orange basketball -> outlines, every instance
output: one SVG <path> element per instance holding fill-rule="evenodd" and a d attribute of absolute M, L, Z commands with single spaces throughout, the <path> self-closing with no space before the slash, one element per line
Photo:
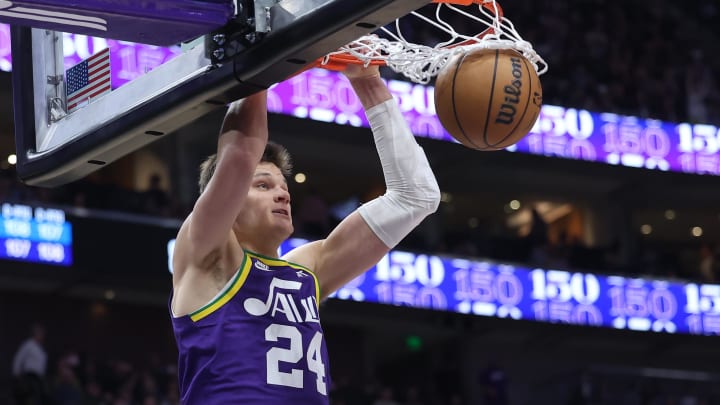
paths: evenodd
<path fill-rule="evenodd" d="M 538 75 L 531 63 L 519 53 L 510 49 L 481 49 L 464 52 L 454 56 L 438 74 L 435 87 L 435 103 L 437 114 L 444 128 L 458 141 L 470 148 L 481 150 L 499 150 L 515 144 L 529 132 L 537 119 L 541 108 L 542 100 L 542 90 Z"/>

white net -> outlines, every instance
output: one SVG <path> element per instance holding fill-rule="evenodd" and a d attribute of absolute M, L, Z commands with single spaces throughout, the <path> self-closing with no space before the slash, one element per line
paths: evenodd
<path fill-rule="evenodd" d="M 401 19 L 395 20 L 395 32 L 384 27 L 380 30 L 389 38 L 382 38 L 374 34 L 361 37 L 325 57 L 322 63 L 327 63 L 333 55 L 346 54 L 353 56 L 366 65 L 375 60 L 382 60 L 391 68 L 416 83 L 426 84 L 435 77 L 454 54 L 476 49 L 515 49 L 532 63 L 540 76 L 547 71 L 547 64 L 535 51 L 530 43 L 522 39 L 509 19 L 503 17 L 495 0 L 484 0 L 482 4 L 462 8 L 451 4 L 443 3 L 436 4 L 434 19 L 413 11 L 402 19 L 415 17 L 449 35 L 449 39 L 430 46 L 414 43 L 407 40 L 401 29 Z M 480 22 L 480 30 L 489 29 L 487 34 L 481 35 L 477 32 L 470 34 L 459 33 L 443 14 L 446 10 L 458 14 L 454 17 L 468 18 L 469 24 L 458 24 L 455 19 L 453 24 L 476 28 Z M 475 8 L 480 12 L 473 12 Z"/>

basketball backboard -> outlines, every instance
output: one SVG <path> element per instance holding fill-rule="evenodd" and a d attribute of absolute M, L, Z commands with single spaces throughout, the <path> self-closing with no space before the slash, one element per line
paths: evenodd
<path fill-rule="evenodd" d="M 75 180 L 145 145 L 230 102 L 266 88 L 289 77 L 321 56 L 406 14 L 427 4 L 428 0 L 207 0 L 168 0 L 155 2 L 118 0 L 88 0 L 81 11 L 60 0 L 25 1 L 0 1 L 0 22 L 11 23 L 16 146 L 18 176 L 28 184 L 53 187 Z M 96 36 L 165 45 L 184 40 L 182 53 L 151 71 L 71 112 L 67 108 L 66 92 L 67 82 L 63 57 L 62 31 L 79 32 Z"/>

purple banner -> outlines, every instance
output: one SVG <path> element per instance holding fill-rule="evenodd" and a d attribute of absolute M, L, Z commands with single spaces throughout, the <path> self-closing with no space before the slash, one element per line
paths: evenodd
<path fill-rule="evenodd" d="M 179 46 L 169 48 L 87 36 L 72 34 L 65 34 L 63 44 L 65 65 L 66 69 L 76 64 L 94 54 L 106 48 L 110 48 L 111 62 L 111 80 L 112 88 L 115 89 L 177 56 L 181 51 Z M 12 66 L 10 40 L 10 30 L 8 25 L 0 24 L 0 70 L 11 72 Z"/>
<path fill-rule="evenodd" d="M 12 70 L 11 49 L 11 42 L 10 29 L 9 25 L 4 24 L 0 24 L 0 70 L 7 72 L 9 72 Z"/>
<path fill-rule="evenodd" d="M 234 15 L 234 0 L 216 0 L 208 1 L 186 0 L 84 0 L 80 2 L 69 2 L 65 0 L 0 0 L 0 22 L 45 29 L 166 46 L 172 45 L 204 35 L 227 24 Z"/>
<path fill-rule="evenodd" d="M 671 334 L 720 335 L 720 285 L 687 283 L 525 267 L 486 261 L 422 254 L 392 250 L 373 267 L 335 292 L 330 296 L 339 299 L 428 309 L 491 317 Z M 308 241 L 300 239 L 289 239 L 282 244 L 278 254 L 282 255 Z"/>
<path fill-rule="evenodd" d="M 534 154 L 656 170 L 703 174 L 720 175 L 720 129 L 711 125 L 682 123 L 678 124 L 607 113 L 599 113 L 548 105 L 544 105 L 538 120 L 529 135 L 508 150 L 514 152 Z M 351 126 L 368 126 L 362 107 L 346 79 L 341 74 L 315 68 L 271 87 L 269 94 L 269 110 L 276 113 Z M 112 87 L 116 88 L 180 54 L 179 47 L 167 48 L 68 34 L 65 38 L 65 60 L 67 68 L 105 47 L 110 47 L 111 53 Z M 434 88 L 403 81 L 391 80 L 387 85 L 396 98 L 414 133 L 418 136 L 454 142 L 453 138 L 445 131 L 437 118 L 433 101 Z M 0 70 L 11 71 L 9 26 L 0 24 Z"/>
<path fill-rule="evenodd" d="M 507 150 L 510 151 L 666 171 L 720 175 L 720 132 L 716 126 L 684 123 L 677 124 L 608 113 L 598 113 L 549 105 L 544 105 L 538 120 L 528 136 Z M 368 126 L 362 107 L 347 81 L 338 73 L 322 70 L 311 70 L 278 84 L 271 89 L 268 106 L 274 112 L 322 121 L 355 126 Z M 418 136 L 454 142 L 453 138 L 445 131 L 436 115 L 433 88 L 408 82 L 390 80 L 387 85 L 399 104 L 414 133 Z"/>

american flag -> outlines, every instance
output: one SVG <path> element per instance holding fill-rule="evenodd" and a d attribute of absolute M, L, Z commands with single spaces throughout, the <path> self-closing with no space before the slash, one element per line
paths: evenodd
<path fill-rule="evenodd" d="M 66 71 L 67 95 L 67 109 L 68 113 L 73 112 L 90 99 L 98 97 L 111 91 L 110 55 L 108 47 L 102 51 L 77 64 Z"/>

